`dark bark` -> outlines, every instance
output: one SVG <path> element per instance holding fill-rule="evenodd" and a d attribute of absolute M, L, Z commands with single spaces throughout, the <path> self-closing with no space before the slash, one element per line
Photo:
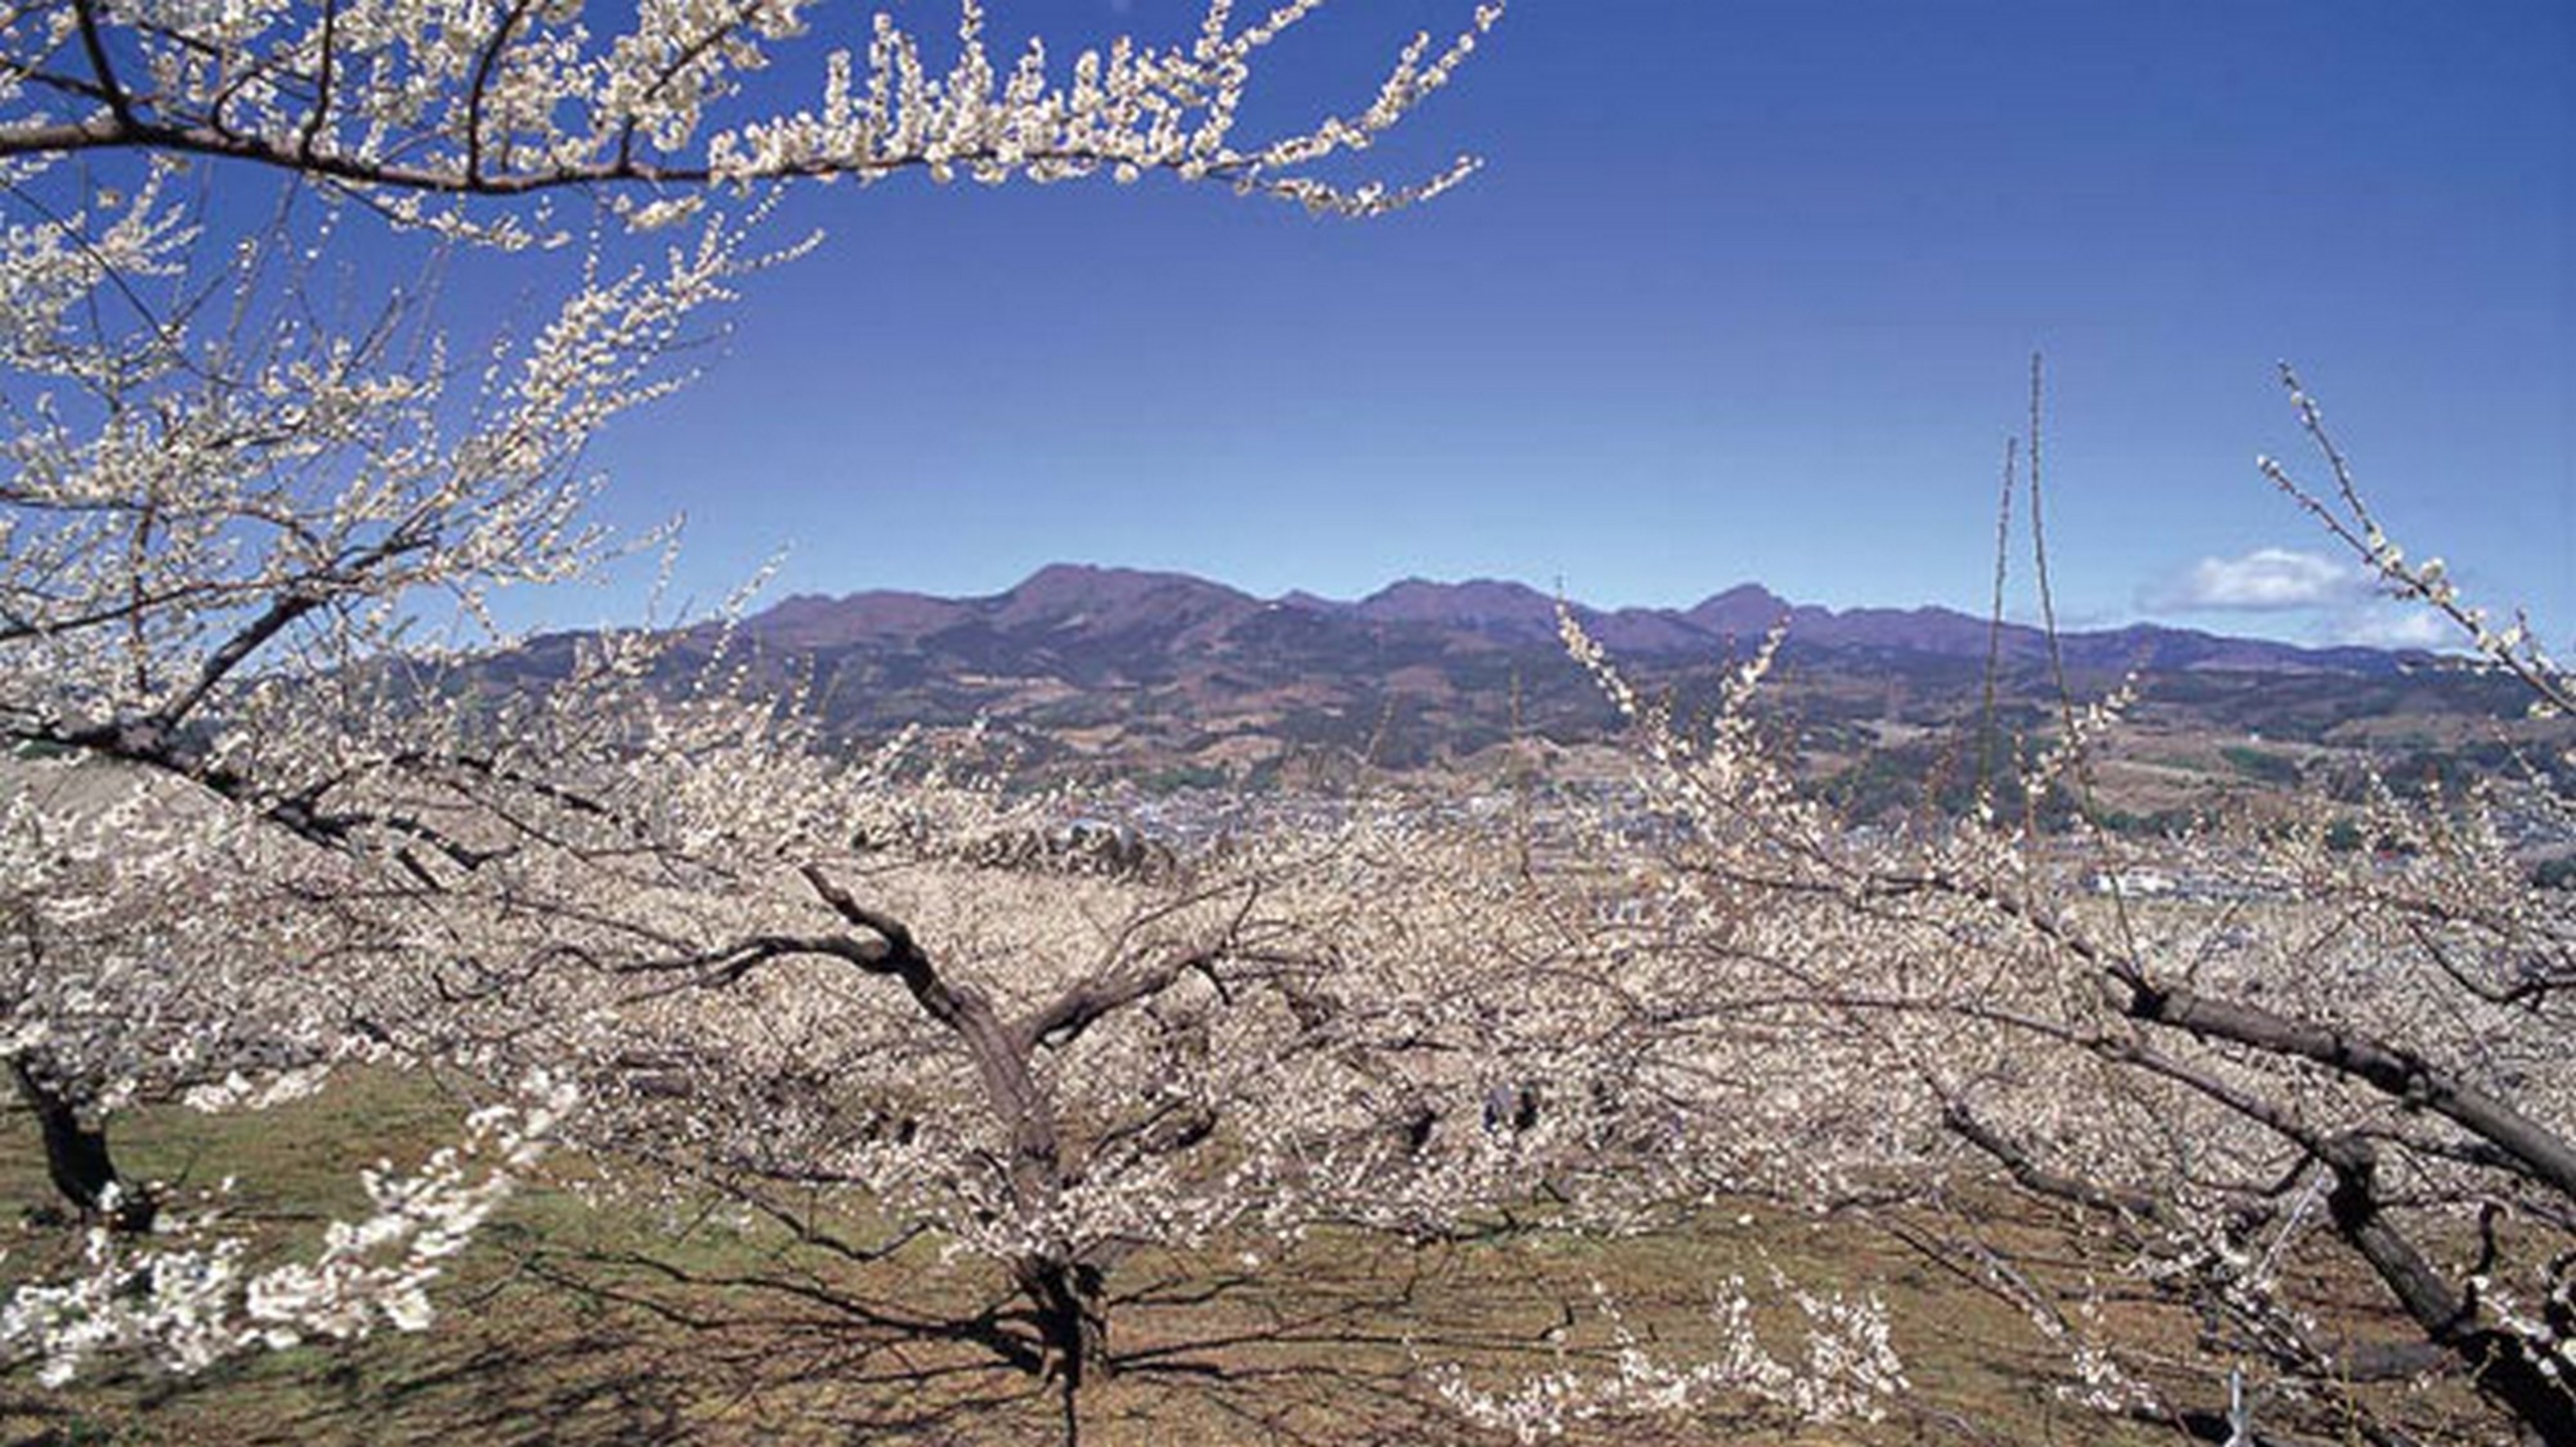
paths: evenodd
<path fill-rule="evenodd" d="M 1095 1373 L 1106 1376 L 1111 1369 L 1103 1273 L 1089 1264 L 1034 1256 L 1014 1268 L 1015 1281 L 1031 1305 L 1032 1319 L 1040 1339 L 1041 1377 L 1055 1386 L 1062 1408 L 1063 1443 L 1073 1447 L 1080 1441 L 1080 1394 L 1088 1378 Z"/>
<path fill-rule="evenodd" d="M 2157 987 L 2132 979 L 2127 1010 L 2133 1018 L 2275 1054 L 2304 1059 L 2364 1082 L 2407 1107 L 2440 1114 L 2505 1153 L 2522 1172 L 2569 1197 L 2576 1197 L 2576 1146 L 2510 1106 L 2411 1051 L 2351 1032 L 2296 1020 L 2256 1006 L 2210 998 L 2179 987 Z"/>
<path fill-rule="evenodd" d="M 84 1220 L 103 1217 L 112 1229 L 133 1233 L 148 1232 L 156 1220 L 159 1203 L 151 1191 L 125 1180 L 114 1165 L 104 1129 L 83 1124 L 75 1101 L 24 1055 L 11 1057 L 10 1065 L 19 1093 L 38 1118 L 51 1182 Z"/>
<path fill-rule="evenodd" d="M 2013 896 L 1982 885 L 1929 876 L 1880 878 L 1876 883 L 1899 894 L 1925 888 L 1968 895 L 2034 927 L 2042 936 L 2103 971 L 2126 995 L 2121 1008 L 2132 1019 L 2278 1056 L 2306 1060 L 2345 1078 L 2363 1083 L 2405 1108 L 2440 1115 L 2502 1154 L 2507 1167 L 2576 1200 L 2576 1144 L 2452 1071 L 2403 1046 L 2357 1032 L 2293 1018 L 2245 1001 L 2219 999 L 2149 978 L 2138 965 L 2031 908 Z"/>
<path fill-rule="evenodd" d="M 2483 1324 L 2475 1303 L 2453 1291 L 2447 1279 L 2387 1217 L 2377 1190 L 2375 1151 L 2367 1140 L 2345 1135 L 2330 1142 L 2324 1157 L 2336 1180 L 2327 1202 L 2337 1233 L 2360 1254 L 2431 1341 L 2461 1360 L 2480 1389 L 2551 1447 L 2576 1447 L 2576 1389 L 2539 1369 L 2515 1334 Z"/>
<path fill-rule="evenodd" d="M 1036 1032 L 1012 1029 L 981 990 L 945 979 L 903 922 L 867 908 L 811 865 L 803 871 L 811 887 L 841 918 L 878 936 L 875 940 L 833 940 L 821 949 L 872 973 L 893 976 L 901 982 L 930 1019 L 952 1032 L 974 1061 L 989 1107 L 1012 1141 L 1007 1176 L 1014 1204 L 1024 1221 L 1045 1220 L 1061 1197 L 1066 1175 L 1054 1112 L 1029 1064 L 1039 1039 Z M 1089 1373 L 1106 1368 L 1107 1322 L 1100 1270 L 1064 1255 L 1041 1253 L 1026 1257 L 1012 1268 L 1015 1284 L 1030 1306 L 1032 1323 L 1040 1341 L 1041 1375 L 1055 1384 L 1062 1395 L 1066 1443 L 1079 1440 L 1078 1396 Z"/>
<path fill-rule="evenodd" d="M 1997 892 L 1941 879 L 1919 879 L 1898 884 L 1969 893 L 2024 921 L 2103 972 L 2126 994 L 2120 1008 L 2133 1020 L 2289 1061 L 2304 1061 L 2374 1090 L 2401 1111 L 2436 1114 L 2466 1132 L 2472 1142 L 2443 1154 L 2500 1170 L 2549 1190 L 2562 1202 L 2576 1201 L 2576 1142 L 2406 1045 L 2151 979 L 2139 966 Z M 2328 1206 L 2336 1233 L 2372 1270 L 2430 1342 L 2462 1366 L 2483 1393 L 2549 1447 L 2576 1447 L 2576 1386 L 2541 1370 L 2517 1334 L 2486 1324 L 2475 1296 L 2463 1294 L 2386 1215 L 2372 1143 L 2356 1134 L 2321 1138 L 2292 1115 L 2137 1049 L 2116 1053 L 2095 1050 L 2182 1081 L 2277 1132 L 2327 1165 L 2335 1178 Z"/>
<path fill-rule="evenodd" d="M 1091 1264 L 1038 1256 L 1023 1262 L 1013 1272 L 1018 1285 L 1030 1303 L 1043 1351 L 1042 1374 L 1063 1384 L 1068 1392 L 1076 1392 L 1091 1374 L 1109 1374 L 1109 1335 L 1103 1274 Z"/>

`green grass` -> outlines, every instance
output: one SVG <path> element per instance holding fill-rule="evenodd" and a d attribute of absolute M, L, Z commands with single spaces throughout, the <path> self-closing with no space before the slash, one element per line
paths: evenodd
<path fill-rule="evenodd" d="M 2226 745 L 2219 750 L 2227 764 L 2238 774 L 2260 783 L 2283 788 L 2295 787 L 2301 780 L 2303 772 L 2295 759 L 2276 753 L 2243 745 Z"/>
<path fill-rule="evenodd" d="M 975 1345 L 921 1340 L 894 1347 L 857 1323 L 864 1309 L 965 1317 L 1003 1291 L 992 1272 L 942 1265 L 936 1241 L 921 1240 L 865 1268 L 834 1261 L 767 1225 L 743 1226 L 720 1212 L 588 1206 L 560 1186 L 522 1191 L 435 1293 L 442 1314 L 432 1330 L 239 1357 L 193 1379 L 109 1366 L 54 1394 L 22 1377 L 0 1389 L 0 1435 L 41 1443 L 616 1443 L 653 1441 L 1010 1443 L 1048 1440 L 1055 1412 L 1030 1381 Z M 1416 1360 L 1456 1361 L 1488 1385 L 1556 1366 L 1555 1328 L 1573 1360 L 1598 1360 L 1609 1333 L 1592 1306 L 1597 1281 L 1659 1355 L 1685 1357 L 1712 1338 L 1707 1309 L 1721 1282 L 1740 1274 L 1763 1301 L 1775 1270 L 1798 1287 L 1880 1293 L 1915 1389 L 1877 1426 L 1806 1427 L 1746 1405 L 1568 1436 L 1574 1442 L 2170 1442 L 2169 1432 L 2106 1421 L 2064 1400 L 2069 1365 L 2020 1314 L 1940 1253 L 1907 1244 L 1960 1229 L 1961 1219 L 1911 1207 L 1900 1217 L 1818 1217 L 1759 1202 L 1725 1202 L 1651 1235 L 1609 1238 L 1526 1231 L 1422 1247 L 1327 1230 L 1279 1258 L 1268 1243 L 1228 1243 L 1197 1254 L 1144 1254 L 1119 1269 L 1112 1344 L 1137 1364 L 1085 1392 L 1085 1441 L 1151 1447 L 1206 1443 L 1483 1441 L 1426 1400 Z M 130 1173 L 203 1182 L 238 1174 L 240 1216 L 282 1251 L 311 1243 L 326 1218 L 363 1207 L 355 1172 L 381 1155 L 405 1166 L 455 1136 L 464 1106 L 421 1076 L 356 1074 L 305 1103 L 245 1117 L 148 1110 L 118 1122 L 116 1144 Z M 0 1132 L 0 1205 L 16 1238 L 0 1272 L 14 1280 L 65 1263 L 72 1231 L 15 1222 L 49 1198 L 29 1121 Z M 2109 1252 L 2048 1214 L 1998 1199 L 1975 1222 L 2061 1276 L 2117 1272 Z M 1774 1355 L 1795 1358 L 1801 1318 L 1777 1299 L 1760 1309 Z M 2123 1331 L 2187 1341 L 2188 1323 L 2139 1306 Z M 882 1238 L 863 1210 L 830 1223 L 849 1240 Z M 583 1161 L 557 1157 L 561 1184 L 593 1173 Z M 1242 1269 L 1244 1250 L 1265 1253 L 1260 1270 Z"/>

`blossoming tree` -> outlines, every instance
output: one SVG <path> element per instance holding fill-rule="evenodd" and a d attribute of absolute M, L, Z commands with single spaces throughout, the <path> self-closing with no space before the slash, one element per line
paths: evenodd
<path fill-rule="evenodd" d="M 1467 174 L 1467 160 L 1411 184 L 1328 182 L 1315 165 L 1367 145 L 1449 80 L 1502 10 L 1478 5 L 1453 43 L 1406 46 L 1373 99 L 1302 132 L 1243 142 L 1234 121 L 1263 49 L 1318 8 L 1305 0 L 1247 22 L 1215 0 L 1194 39 L 1170 48 L 1122 39 L 1054 74 L 1040 44 L 997 70 L 975 0 L 962 3 L 953 64 L 934 73 L 912 35 L 880 16 L 860 58 L 830 49 L 811 105 L 782 109 L 755 74 L 800 47 L 802 4 L 645 5 L 613 31 L 564 5 L 154 5 L 65 0 L 0 15 L 0 453 L 0 729 L 14 748 L 5 822 L 9 1056 L 68 1202 L 111 1225 L 152 1225 L 156 1202 L 114 1168 L 99 1115 L 139 1093 L 254 1104 L 354 1051 L 421 1051 L 470 1038 L 526 904 L 505 884 L 539 841 L 488 811 L 507 789 L 591 819 L 556 773 L 617 741 L 608 683 L 547 735 L 568 753 L 514 771 L 470 699 L 444 698 L 411 623 L 429 598 L 476 617 L 488 588 L 563 580 L 599 565 L 611 544 L 583 519 L 582 446 L 602 425 L 686 381 L 669 353 L 746 272 L 801 251 L 753 244 L 767 182 L 908 172 L 1046 181 L 1158 171 L 1361 217 L 1430 197 Z M 309 1325 L 359 1330 L 373 1282 L 392 1321 L 416 1323 L 419 1276 L 490 1199 L 475 1173 L 430 1171 L 440 1190 L 386 1186 L 386 1215 L 352 1235 L 340 1291 L 290 1290 L 162 1251 L 153 1270 L 199 1284 L 185 1307 L 125 1300 L 130 1258 L 9 1318 L 8 1340 L 62 1372 L 92 1348 L 139 1344 L 183 1366 Z M 606 215 L 580 260 L 538 274 L 563 286 L 524 339 L 462 362 L 428 305 L 439 265 L 565 240 L 561 197 L 589 197 Z M 334 237 L 380 218 L 423 243 L 424 283 L 353 300 Z M 262 171 L 284 178 L 272 220 L 232 232 L 233 192 Z M 1043 1034 L 1062 1044 L 1125 1002 L 1082 999 Z M 373 1278 L 351 1264 L 371 1246 L 431 1243 Z M 551 1082 L 519 1120 L 551 1129 L 563 1114 Z M 673 872 L 707 851 L 692 837 L 659 854 Z M 689 232 L 649 251 L 618 229 Z M 543 1133 L 532 1125 L 499 1151 L 509 1166 Z M 352 962 L 398 957 L 414 968 L 352 974 Z"/>
<path fill-rule="evenodd" d="M 1968 1211 L 1919 1234 L 2014 1303 L 2069 1354 L 2094 1405 L 2227 1437 L 2211 1370 L 2251 1372 L 2265 1421 L 2356 1424 L 2375 1440 L 2486 1439 L 2506 1421 L 2548 1442 L 2576 1441 L 2576 990 L 2576 923 L 2563 892 L 2538 888 L 2512 846 L 2508 814 L 2569 823 L 2570 806 L 2539 771 L 2448 798 L 2409 798 L 2375 779 L 2362 827 L 2374 850 L 2336 850 L 2327 809 L 2285 823 L 2214 820 L 2186 839 L 2144 843 L 2085 828 L 2054 837 L 2039 829 L 2037 801 L 2060 790 L 2089 815 L 2088 750 L 2126 701 L 2065 710 L 2054 739 L 2024 751 L 2021 818 L 1994 811 L 1901 835 L 1854 830 L 1799 788 L 1748 712 L 1768 656 L 1745 671 L 1712 730 L 1688 734 L 1632 693 L 1600 649 L 1568 620 L 1568 645 L 1639 726 L 1645 782 L 1688 831 L 1663 868 L 1664 887 L 1701 903 L 1679 944 L 1709 961 L 1697 1000 L 1675 1002 L 1667 1049 L 1689 1050 L 1700 1019 L 1782 1018 L 1837 1060 L 1835 1091 L 1872 1102 L 1895 1160 L 1939 1202 L 1963 1164 L 2066 1212 L 2109 1246 L 2099 1268 L 2196 1319 L 2198 1362 L 2176 1362 L 2154 1332 L 2129 1329 L 2109 1287 L 2062 1281 Z M 2320 494 L 2268 460 L 2263 470 L 2393 586 L 2454 619 L 2478 659 L 2527 685 L 2536 712 L 2564 710 L 2570 682 L 2521 623 L 2501 629 L 2460 599 L 2437 561 L 2411 565 L 2379 528 L 2307 395 L 2290 379 L 2295 408 L 2334 478 Z M 2462 1424 L 2402 1385 L 2440 1374 L 2464 1379 L 2495 1414 Z M 2178 863 L 2196 877 L 2189 899 L 2134 899 L 2121 881 Z M 2378 1284 L 2391 1322 L 2328 1306 L 2353 1270 Z"/>
<path fill-rule="evenodd" d="M 588 684 L 563 696 L 567 712 L 522 699 L 493 763 L 404 805 L 490 859 L 422 899 L 446 922 L 470 895 L 484 920 L 473 958 L 439 961 L 444 986 L 418 989 L 403 1033 L 445 1032 L 432 1048 L 507 1076 L 536 1061 L 571 1067 L 594 1088 L 568 1129 L 634 1193 L 714 1194 L 783 1229 L 813 1258 L 792 1289 L 842 1314 L 830 1346 L 863 1357 L 965 1348 L 971 1369 L 1027 1374 L 1056 1388 L 1070 1440 L 1086 1383 L 1111 1370 L 1224 1386 L 1230 1359 L 1160 1335 L 1149 1350 L 1122 1351 L 1112 1328 L 1119 1312 L 1152 1309 L 1153 1282 L 1131 1292 L 1120 1269 L 1136 1257 L 1229 1243 L 1276 1256 L 1315 1230 L 1420 1241 L 1486 1228 L 1545 1190 L 1566 1224 L 1616 1225 L 1684 1188 L 1697 1166 L 1636 1063 L 1637 1038 L 1605 1009 L 1613 965 L 1573 894 L 1514 874 L 1507 849 L 1428 810 L 1375 803 L 1336 825 L 1257 831 L 1143 879 L 993 863 L 985 842 L 1042 821 L 1043 806 L 908 772 L 899 753 L 842 761 L 783 736 L 766 702 L 667 704 L 642 686 L 616 707 L 621 746 L 585 754 L 559 730 L 589 728 L 606 690 Z M 971 1289 L 984 1263 L 1001 1295 L 959 1317 L 869 1299 L 864 1266 L 922 1238 Z M 420 975 L 424 954 L 398 930 L 371 980 Z M 1330 1337 L 1282 1338 L 1312 1352 Z"/>

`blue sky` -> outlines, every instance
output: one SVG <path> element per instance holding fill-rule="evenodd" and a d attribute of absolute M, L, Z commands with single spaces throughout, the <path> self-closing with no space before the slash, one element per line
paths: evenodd
<path fill-rule="evenodd" d="M 2149 5 L 2073 0 L 1518 0 L 1492 40 L 1368 167 L 1411 176 L 1464 149 L 1489 161 L 1471 183 L 1421 211 L 1356 225 L 1169 183 L 938 188 L 921 179 L 801 194 L 782 221 L 831 233 L 818 255 L 754 283 L 704 382 L 606 436 L 594 451 L 621 527 L 688 512 L 683 589 L 713 599 L 784 545 L 779 591 L 991 593 L 1055 559 L 1189 570 L 1254 590 L 1357 595 L 1404 576 L 1516 578 L 1604 604 L 1682 604 L 1750 578 L 1806 603 L 1984 606 L 2002 442 L 2021 423 L 2029 353 L 2048 354 L 2047 518 L 2061 617 L 2083 625 L 2151 618 L 2308 640 L 2382 634 L 2393 620 L 2252 463 L 2272 451 L 2319 480 L 2272 373 L 2283 357 L 2300 366 L 2400 542 L 2442 556 L 2480 600 L 2529 603 L 2554 643 L 2576 630 L 2576 9 L 2558 0 L 2165 0 Z M 1337 0 L 1277 51 L 1250 121 L 1361 105 L 1411 29 L 1455 30 L 1466 0 Z M 1119 26 L 1175 37 L 1196 23 L 1191 0 L 995 0 L 998 36 L 1043 30 L 1058 56 Z M 517 619 L 578 624 L 633 615 L 634 582 L 517 602 Z M 944 2 L 894 7 L 924 31 L 945 29 Z"/>

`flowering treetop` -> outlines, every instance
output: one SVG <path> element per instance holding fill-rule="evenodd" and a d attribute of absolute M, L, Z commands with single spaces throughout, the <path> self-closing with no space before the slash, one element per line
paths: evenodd
<path fill-rule="evenodd" d="M 1364 149 L 1452 76 L 1505 6 L 1477 4 L 1466 29 L 1435 54 L 1427 32 L 1406 45 L 1368 104 L 1296 133 L 1243 142 L 1234 128 L 1258 52 L 1319 8 L 1323 0 L 1290 0 L 1256 21 L 1239 23 L 1231 0 L 1211 0 L 1193 41 L 1163 49 L 1124 36 L 1055 74 L 1038 39 L 1004 69 L 985 50 L 983 6 L 961 0 L 954 64 L 935 74 L 914 35 L 878 13 L 861 59 L 847 48 L 828 51 L 818 103 L 791 113 L 742 104 L 746 81 L 807 30 L 807 0 L 649 0 L 613 21 L 562 0 L 327 0 L 319 6 L 271 0 L 226 4 L 70 0 L 15 8 L 0 23 L 0 157 L 115 149 L 192 153 L 270 165 L 368 190 L 380 204 L 414 214 L 428 195 L 525 195 L 589 183 L 743 182 L 804 176 L 848 176 L 863 182 L 910 169 L 997 182 L 1017 173 L 1038 181 L 1161 170 L 1346 215 L 1372 215 L 1433 196 L 1473 170 L 1470 157 L 1412 184 L 1333 185 L 1309 169 L 1336 154 Z"/>

